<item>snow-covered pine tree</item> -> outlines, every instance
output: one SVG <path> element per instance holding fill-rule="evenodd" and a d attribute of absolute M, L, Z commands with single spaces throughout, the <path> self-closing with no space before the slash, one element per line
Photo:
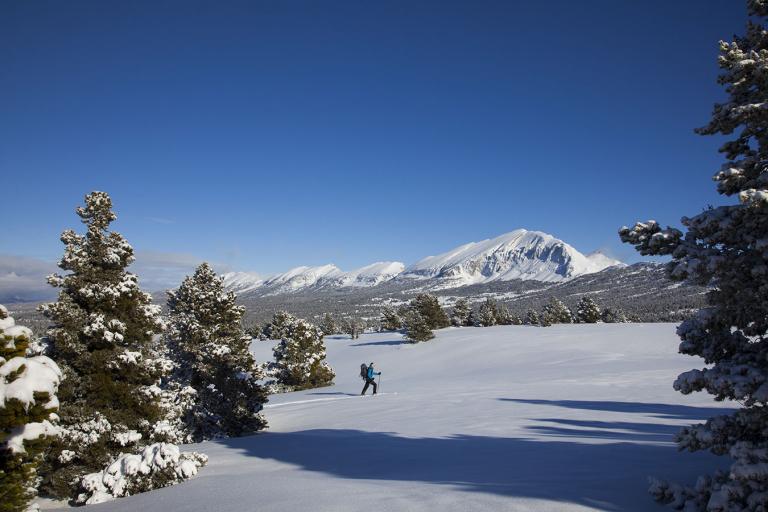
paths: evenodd
<path fill-rule="evenodd" d="M 338 327 L 336 321 L 333 316 L 329 313 L 325 313 L 320 325 L 320 328 L 324 335 L 325 336 L 333 335 L 338 333 Z"/>
<path fill-rule="evenodd" d="M 118 233 L 109 231 L 110 223 L 116 219 L 110 197 L 105 192 L 93 192 L 85 197 L 85 205 L 75 210 L 88 229 L 84 236 L 68 229 L 61 236 L 66 249 L 58 266 L 68 274 L 49 276 L 48 283 L 60 289 L 58 302 L 42 305 L 39 310 L 53 322 L 46 335 L 50 356 L 59 364 L 64 376 L 58 394 L 60 401 L 60 436 L 54 440 L 41 472 L 44 476 L 42 486 L 46 492 L 60 498 L 74 497 L 77 503 L 102 501 L 127 490 L 134 492 L 169 485 L 188 477 L 205 460 L 193 453 L 163 467 L 151 467 L 147 474 L 125 476 L 133 483 L 120 489 L 106 488 L 93 477 L 125 451 L 144 448 L 151 442 L 165 439 L 163 416 L 157 384 L 167 369 L 163 363 L 154 359 L 153 337 L 164 329 L 159 306 L 152 304 L 150 295 L 139 288 L 136 276 L 125 270 L 134 260 L 132 246 Z M 179 464 L 184 464 L 186 469 L 181 471 Z"/>
<path fill-rule="evenodd" d="M 177 290 L 168 292 L 168 305 L 170 317 L 170 329 L 166 332 L 169 351 L 175 367 L 171 383 L 181 391 L 191 388 L 195 391 L 188 394 L 193 397 L 190 409 L 180 418 L 194 442 L 224 436 L 238 436 L 263 429 L 267 424 L 260 412 L 267 400 L 266 391 L 258 382 L 264 376 L 249 350 L 250 336 L 245 335 L 241 323 L 245 308 L 236 304 L 236 295 L 225 290 L 223 281 L 206 262 L 196 269 L 193 276 L 187 276 Z"/>
<path fill-rule="evenodd" d="M 312 324 L 303 320 L 297 320 L 289 325 L 288 331 L 280 342 L 273 350 L 275 360 L 270 365 L 270 373 L 275 376 L 280 385 L 295 390 L 309 389 L 331 385 L 335 376 L 334 372 L 325 360 L 326 356 L 326 351 L 323 341 L 323 335 L 320 329 Z"/>
<path fill-rule="evenodd" d="M 542 314 L 547 316 L 550 323 L 573 323 L 573 315 L 570 309 L 561 301 L 555 297 L 551 297 L 548 303 L 544 306 Z"/>
<path fill-rule="evenodd" d="M 405 315 L 403 325 L 406 339 L 415 343 L 429 340 L 435 337 L 426 320 L 418 309 L 413 308 Z"/>
<path fill-rule="evenodd" d="M 498 312 L 497 309 L 497 304 L 495 300 L 489 297 L 488 297 L 479 309 L 478 318 L 479 325 L 485 327 L 496 325 Z"/>
<path fill-rule="evenodd" d="M 17 325 L 4 306 L 0 305 L 0 512 L 21 512 L 27 509 L 37 490 L 37 468 L 50 439 L 59 433 L 56 426 L 58 403 L 56 393 L 62 374 L 55 362 L 43 355 L 28 357 L 28 349 L 32 336 L 31 329 Z"/>
<path fill-rule="evenodd" d="M 578 323 L 596 323 L 601 320 L 601 311 L 599 307 L 591 297 L 587 296 L 583 296 L 578 303 L 576 316 Z"/>
<path fill-rule="evenodd" d="M 270 340 L 281 340 L 286 336 L 292 326 L 298 319 L 286 311 L 279 311 L 274 314 L 272 320 L 262 330 L 262 338 Z"/>
<path fill-rule="evenodd" d="M 418 311 L 422 316 L 426 322 L 429 329 L 439 329 L 450 326 L 450 322 L 447 315 L 440 305 L 436 296 L 427 293 L 423 293 L 416 296 L 410 303 L 410 307 Z"/>
<path fill-rule="evenodd" d="M 514 319 L 507 306 L 503 303 L 499 303 L 497 306 L 497 310 L 496 319 L 498 325 L 511 325 L 514 323 Z"/>
<path fill-rule="evenodd" d="M 396 331 L 402 328 L 402 320 L 396 311 L 390 307 L 385 307 L 382 311 L 380 322 L 381 329 L 385 331 Z"/>
<path fill-rule="evenodd" d="M 716 416 L 705 423 L 684 428 L 676 437 L 680 451 L 708 450 L 717 455 L 731 455 L 731 470 L 700 477 L 694 488 L 657 481 L 652 484 L 651 492 L 657 500 L 684 511 L 763 511 L 768 510 L 768 295 L 768 111 L 768 80 L 768 31 L 765 26 L 768 4 L 765 0 L 748 0 L 748 13 L 756 19 L 748 23 L 746 36 L 720 43 L 719 65 L 722 71 L 718 81 L 725 86 L 729 97 L 726 102 L 716 105 L 710 123 L 697 131 L 701 134 L 718 134 L 730 137 L 719 150 L 727 159 L 714 177 L 719 194 L 738 197 L 738 203 L 707 209 L 692 218 L 684 217 L 681 222 L 688 229 L 685 234 L 674 228 L 663 229 L 653 220 L 620 229 L 621 241 L 633 244 L 642 255 L 672 255 L 667 271 L 672 279 L 713 287 L 707 296 L 709 305 L 678 326 L 681 353 L 702 358 L 706 368 L 691 370 L 679 375 L 673 386 L 683 394 L 706 390 L 717 400 L 735 400 L 742 406 L 733 413 Z"/>
<path fill-rule="evenodd" d="M 624 323 L 628 322 L 627 318 L 625 314 L 621 309 L 617 308 L 607 308 L 603 310 L 601 317 L 604 323 Z"/>
<path fill-rule="evenodd" d="M 540 319 L 538 312 L 533 309 L 529 309 L 526 314 L 524 321 L 525 325 L 539 325 Z"/>
<path fill-rule="evenodd" d="M 467 299 L 462 297 L 456 300 L 452 310 L 452 314 L 450 318 L 451 324 L 458 327 L 470 325 L 468 322 L 471 310 Z"/>

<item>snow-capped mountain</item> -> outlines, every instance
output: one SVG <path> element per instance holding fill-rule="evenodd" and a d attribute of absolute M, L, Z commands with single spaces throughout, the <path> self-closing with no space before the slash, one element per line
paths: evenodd
<path fill-rule="evenodd" d="M 580 275 L 597 272 L 611 266 L 623 264 L 598 252 L 585 256 L 570 245 L 552 236 L 542 232 L 519 229 L 492 239 L 466 244 L 442 254 L 425 258 L 407 268 L 400 277 L 419 279 L 438 279 L 448 286 L 460 286 L 497 281 L 506 281 L 515 279 L 554 282 L 566 280 Z"/>
<path fill-rule="evenodd" d="M 272 295 L 297 292 L 311 288 L 371 287 L 390 280 L 401 273 L 405 267 L 402 262 L 378 262 L 346 273 L 332 264 L 314 267 L 301 266 L 263 280 L 257 274 L 244 272 L 232 272 L 224 274 L 224 283 L 227 288 L 239 294 L 255 292 L 265 295 Z"/>
<path fill-rule="evenodd" d="M 566 243 L 545 233 L 520 229 L 493 239 L 466 244 L 440 255 L 427 257 L 407 268 L 401 262 L 378 262 L 346 273 L 332 264 L 313 267 L 301 266 L 265 279 L 253 273 L 243 272 L 231 272 L 224 275 L 225 287 L 239 294 L 275 295 L 298 292 L 303 290 L 351 287 L 372 287 L 389 282 L 406 282 L 410 280 L 429 280 L 428 287 L 445 288 L 516 279 L 555 282 L 567 280 L 577 276 L 596 272 L 612 266 L 624 264 L 599 252 L 585 255 Z"/>

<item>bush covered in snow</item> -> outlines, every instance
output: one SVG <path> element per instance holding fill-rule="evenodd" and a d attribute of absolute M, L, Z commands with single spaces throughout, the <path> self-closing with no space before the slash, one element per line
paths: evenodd
<path fill-rule="evenodd" d="M 551 297 L 548 303 L 544 307 L 542 311 L 542 316 L 546 316 L 549 323 L 553 324 L 568 323 L 572 323 L 574 320 L 571 310 L 561 301 L 555 297 Z"/>
<path fill-rule="evenodd" d="M 207 456 L 194 452 L 181 452 L 175 444 L 156 443 L 145 447 L 139 454 L 129 454 L 121 453 L 114 461 L 101 471 L 86 475 L 79 481 L 82 491 L 75 501 L 79 504 L 92 504 L 101 503 L 109 500 L 175 484 L 196 475 L 199 468 L 207 462 Z"/>
<path fill-rule="evenodd" d="M 244 308 L 235 304 L 235 293 L 225 291 L 222 280 L 206 262 L 196 269 L 194 276 L 186 277 L 178 290 L 168 292 L 168 305 L 170 313 L 170 327 L 167 333 L 169 355 L 175 367 L 167 387 L 179 395 L 189 397 L 169 426 L 177 430 L 187 432 L 191 439 L 197 441 L 223 436 L 236 436 L 263 429 L 267 424 L 260 412 L 267 400 L 266 390 L 257 382 L 264 376 L 249 350 L 250 338 L 242 331 L 241 322 Z"/>
<path fill-rule="evenodd" d="M 715 287 L 708 295 L 709 306 L 683 322 L 678 329 L 681 353 L 703 358 L 707 367 L 682 373 L 673 384 L 683 394 L 706 390 L 717 400 L 736 400 L 743 405 L 734 414 L 713 417 L 705 423 L 685 428 L 676 436 L 680 450 L 708 450 L 717 455 L 729 455 L 733 462 L 729 471 L 701 477 L 694 487 L 654 481 L 650 491 L 656 499 L 681 511 L 768 511 L 768 304 L 768 140 L 764 137 L 768 128 L 768 81 L 768 34 L 762 20 L 768 15 L 768 1 L 748 0 L 749 14 L 763 19 L 748 24 L 746 37 L 738 37 L 731 43 L 721 42 L 719 64 L 722 70 L 719 80 L 730 96 L 726 103 L 716 105 L 710 123 L 697 132 L 730 136 L 721 149 L 727 160 L 714 177 L 720 194 L 738 197 L 738 203 L 707 209 L 694 217 L 681 219 L 687 233 L 673 228 L 663 229 L 653 220 L 620 229 L 621 240 L 634 245 L 641 254 L 672 255 L 667 271 L 671 278 Z"/>
<path fill-rule="evenodd" d="M 0 305 L 0 511 L 24 511 L 35 496 L 38 482 L 37 468 L 50 439 L 58 433 L 56 412 L 59 404 L 56 394 L 62 375 L 57 364 L 46 356 L 27 356 L 32 334 L 28 328 L 16 325 L 4 306 Z"/>

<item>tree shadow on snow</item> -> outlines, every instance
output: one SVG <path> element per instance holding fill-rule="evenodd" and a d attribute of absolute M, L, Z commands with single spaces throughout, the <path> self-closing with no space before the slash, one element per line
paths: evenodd
<path fill-rule="evenodd" d="M 293 464 L 307 471 L 321 472 L 345 479 L 364 479 L 415 482 L 443 485 L 469 492 L 480 492 L 512 497 L 536 498 L 593 506 L 612 511 L 650 510 L 654 505 L 647 493 L 647 476 L 654 475 L 692 483 L 701 472 L 723 466 L 723 460 L 703 453 L 681 455 L 671 446 L 625 442 L 597 443 L 463 435 L 439 438 L 406 438 L 388 432 L 319 429 L 287 433 L 271 432 L 262 435 L 218 441 L 252 456 Z M 653 435 L 652 429 L 667 429 L 659 425 L 644 427 Z"/>
<path fill-rule="evenodd" d="M 623 422 L 589 421 L 574 420 L 558 418 L 540 418 L 532 421 L 554 423 L 577 428 L 567 428 L 560 426 L 547 426 L 537 425 L 529 426 L 525 428 L 541 435 L 560 437 L 570 437 L 591 438 L 608 440 L 646 442 L 673 442 L 673 437 L 680 429 L 680 425 L 672 425 L 649 423 Z"/>
<path fill-rule="evenodd" d="M 412 344 L 411 342 L 404 340 L 384 340 L 386 341 L 381 341 L 361 343 L 353 344 L 349 346 L 355 347 L 368 346 L 392 346 L 399 345 Z"/>
<path fill-rule="evenodd" d="M 669 404 L 632 402 L 606 401 L 551 400 L 502 398 L 498 398 L 502 401 L 538 405 L 545 405 L 575 409 L 629 413 L 638 413 L 664 419 L 676 419 L 697 421 L 724 414 L 730 414 L 735 409 L 712 407 L 697 407 Z"/>

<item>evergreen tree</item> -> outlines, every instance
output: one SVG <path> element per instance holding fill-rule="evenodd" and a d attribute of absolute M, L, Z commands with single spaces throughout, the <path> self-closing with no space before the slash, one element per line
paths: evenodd
<path fill-rule="evenodd" d="M 342 330 L 344 334 L 350 335 L 351 339 L 358 339 L 364 328 L 362 320 L 356 317 L 348 317 L 343 319 L 342 324 Z"/>
<path fill-rule="evenodd" d="M 465 326 L 470 325 L 469 320 L 471 309 L 466 298 L 460 298 L 454 303 L 451 319 L 451 324 L 455 326 Z"/>
<path fill-rule="evenodd" d="M 514 318 L 505 304 L 501 303 L 502 304 L 498 304 L 497 309 L 496 320 L 498 325 L 512 325 L 514 322 Z"/>
<path fill-rule="evenodd" d="M 448 316 L 440 306 L 438 299 L 433 295 L 426 293 L 421 293 L 409 303 L 411 308 L 417 310 L 425 320 L 429 329 L 439 329 L 450 326 L 450 322 Z"/>
<path fill-rule="evenodd" d="M 429 340 L 435 337 L 426 320 L 417 309 L 413 309 L 408 312 L 404 319 L 405 338 L 415 343 Z"/>
<path fill-rule="evenodd" d="M 60 498 L 77 496 L 82 476 L 100 470 L 120 453 L 162 437 L 154 428 L 163 415 L 155 391 L 164 369 L 153 359 L 152 340 L 163 328 L 159 307 L 151 304 L 151 295 L 140 290 L 136 276 L 125 270 L 134 260 L 132 246 L 118 233 L 108 231 L 115 218 L 110 198 L 105 192 L 93 192 L 85 197 L 85 206 L 77 208 L 77 213 L 88 230 L 83 236 L 70 229 L 63 232 L 61 239 L 66 248 L 58 267 L 70 273 L 63 275 L 53 274 L 47 279 L 51 285 L 60 289 L 58 301 L 41 306 L 40 310 L 53 324 L 47 333 L 51 356 L 59 364 L 65 377 L 59 389 L 62 434 L 53 444 L 51 455 L 46 461 L 44 487 L 47 492 Z M 165 485 L 165 481 L 157 480 L 152 485 Z"/>
<path fill-rule="evenodd" d="M 171 358 L 175 364 L 173 383 L 181 390 L 192 388 L 192 405 L 181 418 L 187 431 L 195 442 L 222 436 L 237 436 L 264 428 L 266 423 L 260 412 L 267 399 L 265 389 L 257 383 L 263 376 L 249 350 L 250 338 L 242 331 L 241 320 L 246 308 L 235 304 L 235 293 L 225 291 L 222 280 L 206 262 L 196 269 L 193 276 L 185 278 L 178 290 L 168 292 L 168 303 L 171 325 L 167 337 Z"/>
<path fill-rule="evenodd" d="M 479 325 L 485 327 L 496 325 L 498 312 L 497 309 L 497 304 L 495 300 L 489 297 L 488 297 L 480 307 L 478 317 Z"/>
<path fill-rule="evenodd" d="M 683 428 L 676 438 L 680 450 L 708 450 L 717 455 L 729 455 L 732 459 L 731 470 L 700 478 L 693 488 L 655 480 L 650 490 L 656 499 L 684 511 L 763 511 L 768 509 L 768 428 L 768 274 L 765 269 L 768 256 L 768 188 L 766 165 L 768 158 L 768 111 L 764 107 L 768 98 L 768 83 L 764 75 L 768 65 L 768 34 L 764 22 L 768 12 L 766 0 L 748 0 L 748 13 L 758 18 L 748 24 L 746 36 L 720 43 L 720 83 L 725 85 L 729 98 L 725 103 L 716 105 L 710 123 L 697 131 L 702 134 L 718 134 L 730 137 L 720 149 L 727 159 L 714 177 L 719 194 L 738 197 L 738 203 L 707 209 L 692 218 L 682 218 L 686 233 L 673 228 L 662 229 L 654 220 L 619 230 L 622 241 L 633 244 L 642 255 L 672 255 L 667 271 L 671 279 L 713 286 L 707 297 L 709 305 L 678 326 L 681 353 L 702 358 L 706 368 L 690 370 L 678 376 L 673 387 L 684 394 L 707 390 L 717 401 L 733 400 L 742 405 L 735 412 L 714 417 L 704 423 Z"/>
<path fill-rule="evenodd" d="M 546 315 L 550 323 L 573 323 L 573 315 L 569 308 L 561 301 L 555 297 L 551 297 L 548 303 L 543 307 L 543 315 Z"/>
<path fill-rule="evenodd" d="M 303 320 L 297 320 L 290 325 L 286 334 L 281 341 L 273 350 L 275 360 L 270 366 L 270 371 L 277 379 L 278 383 L 294 390 L 300 390 L 332 385 L 335 374 L 325 360 L 326 356 L 326 350 L 322 340 L 323 336 L 322 331 L 317 327 Z"/>
<path fill-rule="evenodd" d="M 530 309 L 526 312 L 526 316 L 524 322 L 527 325 L 539 325 L 540 321 L 539 315 L 534 309 Z"/>
<path fill-rule="evenodd" d="M 338 327 L 334 318 L 330 313 L 326 313 L 324 316 L 320 326 L 321 331 L 323 332 L 324 336 L 333 335 L 338 333 Z"/>
<path fill-rule="evenodd" d="M 467 319 L 467 325 L 470 326 L 480 327 L 482 326 L 480 322 L 478 317 L 478 313 L 474 310 L 470 310 L 469 315 Z"/>
<path fill-rule="evenodd" d="M 621 309 L 615 308 L 607 308 L 603 310 L 601 318 L 603 322 L 608 323 L 624 323 L 628 322 L 627 317 Z"/>
<path fill-rule="evenodd" d="M 385 307 L 382 312 L 382 314 L 380 322 L 382 330 L 387 331 L 396 331 L 402 328 L 402 320 L 398 313 L 394 311 L 391 307 Z"/>
<path fill-rule="evenodd" d="M 599 307 L 590 296 L 584 296 L 579 302 L 577 308 L 577 318 L 579 323 L 595 323 L 601 320 L 601 311 Z"/>
<path fill-rule="evenodd" d="M 286 337 L 293 325 L 297 322 L 297 318 L 286 311 L 279 311 L 274 314 L 272 320 L 262 330 L 262 335 L 265 339 L 274 340 L 280 340 Z"/>
<path fill-rule="evenodd" d="M 552 325 L 552 319 L 548 313 L 545 311 L 538 315 L 539 322 L 539 326 L 544 327 L 548 327 Z"/>
<path fill-rule="evenodd" d="M 27 357 L 32 333 L 30 329 L 17 325 L 4 307 L 0 304 L 0 512 L 20 512 L 26 510 L 30 502 L 36 495 L 38 465 L 51 438 L 56 435 L 57 430 L 54 426 L 58 404 L 56 393 L 62 374 L 55 362 L 45 356 Z"/>

